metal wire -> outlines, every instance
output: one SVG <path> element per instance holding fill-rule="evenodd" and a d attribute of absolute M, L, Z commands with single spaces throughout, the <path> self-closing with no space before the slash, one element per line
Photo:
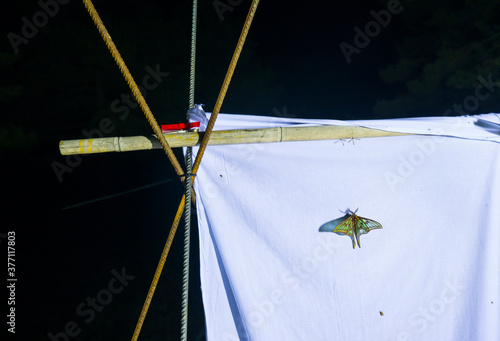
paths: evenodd
<path fill-rule="evenodd" d="M 191 173 L 195 175 L 199 166 L 212 131 L 217 115 L 220 110 L 223 101 L 233 73 L 247 35 L 258 4 L 260 0 L 253 0 L 235 51 L 234 53 L 215 107 L 208 125 Z M 185 206 L 187 196 L 183 194 L 171 229 L 151 285 L 132 338 L 132 341 L 137 341 L 141 329 L 160 276 L 167 256 L 169 252 L 170 248 Z"/>
<path fill-rule="evenodd" d="M 183 270 L 182 308 L 181 329 L 181 341 L 187 341 L 188 319 L 189 278 L 190 260 L 190 255 L 191 203 L 191 190 L 192 180 L 191 176 L 187 176 L 185 180 L 185 197 L 186 203 L 184 217 L 185 222 L 184 241 Z M 195 75 L 196 40 L 197 18 L 197 0 L 193 0 L 192 27 L 191 48 L 190 71 L 189 108 L 194 107 Z M 190 174 L 192 170 L 192 148 L 188 146 L 186 154 L 186 173 Z"/>
<path fill-rule="evenodd" d="M 243 28 L 241 33 L 227 72 L 216 103 L 207 126 L 207 127 L 194 163 L 192 173 L 195 175 L 199 167 L 207 145 L 217 117 L 220 110 L 236 66 L 249 30 L 259 2 L 259 0 L 253 0 Z"/>
<path fill-rule="evenodd" d="M 216 119 L 221 107 L 231 79 L 259 1 L 253 0 L 251 7 L 234 53 L 215 106 L 193 167 L 191 167 L 192 162 L 191 151 L 187 163 L 187 174 L 193 174 L 193 176 L 186 176 L 186 191 L 181 200 L 152 282 L 132 338 L 133 341 L 137 340 L 154 293 L 176 232 L 186 201 L 191 204 L 191 183 L 199 166 Z M 91 0 L 83 0 L 83 2 L 128 84 L 155 133 L 178 175 L 183 175 L 184 173 L 172 150 L 168 144 L 158 124 L 121 56 L 93 5 Z M 193 19 L 190 91 L 190 108 L 194 106 L 194 83 L 196 23 L 197 1 L 193 1 Z M 186 290 L 183 295 L 183 315 L 182 340 L 187 340 L 187 315 L 188 277 L 183 286 Z M 186 213 L 186 226 L 187 256 L 184 261 L 187 265 L 184 270 L 184 275 L 189 275 L 190 207 Z"/>

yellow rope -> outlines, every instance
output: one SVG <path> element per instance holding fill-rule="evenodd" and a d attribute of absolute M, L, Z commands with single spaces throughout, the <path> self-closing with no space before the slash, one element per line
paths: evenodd
<path fill-rule="evenodd" d="M 225 78 L 214 109 L 210 119 L 194 164 L 192 173 L 195 175 L 198 169 L 216 120 L 224 99 L 235 68 L 255 13 L 260 0 L 253 0 L 243 28 Z M 163 251 L 152 282 L 135 329 L 132 339 L 132 341 L 137 341 L 141 329 L 160 276 L 174 236 L 185 205 L 185 195 L 183 195 L 180 203 L 165 246 Z M 195 180 L 193 175 L 192 180 Z"/>
<path fill-rule="evenodd" d="M 217 117 L 228 89 L 232 77 L 246 38 L 258 5 L 260 0 L 253 0 L 235 50 L 227 72 L 220 92 L 217 101 L 210 118 L 209 122 L 194 163 L 192 173 L 196 174 L 207 145 Z"/>
<path fill-rule="evenodd" d="M 158 124 L 144 98 L 125 63 L 111 38 L 111 37 L 93 5 L 91 0 L 83 0 L 83 2 L 100 33 L 107 46 L 135 97 L 162 146 L 170 161 L 174 167 L 177 174 L 182 175 L 184 174 L 183 170 L 164 136 Z M 181 181 L 185 180 L 182 176 Z"/>
<path fill-rule="evenodd" d="M 151 302 L 158 282 L 163 268 L 174 238 L 179 223 L 182 217 L 183 212 L 185 204 L 185 193 L 182 197 L 171 228 L 159 262 L 153 279 L 144 304 L 133 335 L 132 340 L 137 341 L 149 307 Z"/>

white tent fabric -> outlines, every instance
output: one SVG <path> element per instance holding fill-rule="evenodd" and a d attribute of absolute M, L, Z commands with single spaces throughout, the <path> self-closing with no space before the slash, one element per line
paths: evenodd
<path fill-rule="evenodd" d="M 500 114 L 490 114 L 462 117 L 445 117 L 368 121 L 351 121 L 313 120 L 220 114 L 216 123 L 215 130 L 255 128 L 296 125 L 357 125 L 393 131 L 441 135 L 419 135 L 335 141 L 317 141 L 240 145 L 208 146 L 195 182 L 200 239 L 201 281 L 208 341 L 240 340 L 500 340 L 500 142 Z M 346 208 L 359 209 L 357 215 L 379 221 L 384 227 L 361 236 L 361 248 L 353 249 L 349 237 L 319 231 L 320 225 L 342 216 Z"/>

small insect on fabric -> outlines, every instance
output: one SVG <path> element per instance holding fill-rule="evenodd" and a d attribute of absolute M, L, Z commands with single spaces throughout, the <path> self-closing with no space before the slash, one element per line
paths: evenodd
<path fill-rule="evenodd" d="M 345 142 L 347 144 L 352 143 L 352 145 L 355 145 L 355 140 L 358 140 L 359 142 L 360 139 L 352 137 L 352 138 L 343 139 L 339 139 L 334 142 L 334 144 L 340 142 L 342 143 L 342 146 L 346 145 L 343 143 Z"/>
<path fill-rule="evenodd" d="M 355 248 L 356 242 L 360 248 L 360 235 L 365 234 L 374 229 L 380 229 L 384 227 L 381 224 L 373 220 L 356 215 L 357 209 L 354 213 L 349 209 L 347 209 L 344 216 L 340 218 L 333 220 L 322 225 L 319 230 L 321 232 L 332 232 L 341 235 L 346 235 L 350 237 L 353 244 L 353 248 Z"/>

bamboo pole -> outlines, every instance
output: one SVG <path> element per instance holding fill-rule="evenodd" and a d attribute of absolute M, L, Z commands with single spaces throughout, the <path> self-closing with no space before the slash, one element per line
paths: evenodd
<path fill-rule="evenodd" d="M 228 130 L 218 131 L 212 131 L 208 145 L 264 143 L 295 141 L 330 140 L 341 139 L 397 136 L 410 135 L 406 133 L 391 132 L 355 126 L 307 126 L 295 127 L 279 127 L 259 129 Z M 112 152 L 119 152 L 143 150 L 160 149 L 161 145 L 155 135 L 150 136 L 114 137 L 60 141 L 59 146 L 62 155 L 89 154 Z M 198 145 L 202 139 L 204 133 L 190 132 L 163 134 L 171 148 L 194 146 Z"/>

